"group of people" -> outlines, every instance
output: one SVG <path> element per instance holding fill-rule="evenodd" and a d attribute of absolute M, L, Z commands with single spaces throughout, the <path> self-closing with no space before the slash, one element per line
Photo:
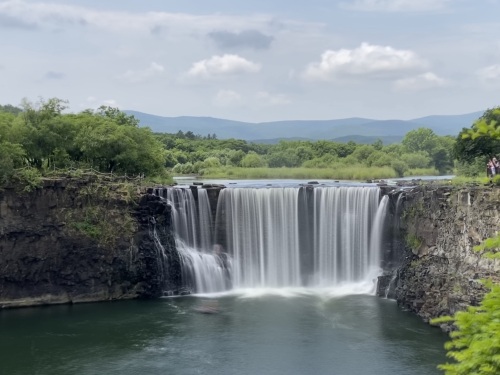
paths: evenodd
<path fill-rule="evenodd" d="M 487 177 L 492 178 L 497 174 L 500 174 L 500 162 L 498 161 L 496 157 L 493 157 L 488 161 L 487 166 Z"/>

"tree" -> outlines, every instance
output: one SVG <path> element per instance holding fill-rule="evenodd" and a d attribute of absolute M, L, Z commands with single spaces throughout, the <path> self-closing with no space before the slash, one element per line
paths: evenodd
<path fill-rule="evenodd" d="M 112 107 L 102 105 L 104 106 L 100 106 L 96 112 L 99 115 L 108 118 L 112 120 L 119 125 L 123 125 L 135 127 L 139 127 L 139 120 L 132 115 L 128 115 L 117 108 Z"/>
<path fill-rule="evenodd" d="M 454 148 L 454 154 L 459 161 L 471 162 L 478 157 L 485 159 L 500 153 L 500 107 L 496 107 L 491 109 L 486 110 L 482 116 L 468 129 L 464 128 L 457 137 L 456 144 Z"/>
<path fill-rule="evenodd" d="M 264 167 L 266 164 L 262 157 L 257 154 L 254 152 L 250 152 L 242 159 L 241 163 L 242 167 L 249 168 L 253 168 Z"/>
<path fill-rule="evenodd" d="M 468 307 L 466 311 L 457 312 L 453 317 L 442 317 L 432 320 L 433 324 L 449 323 L 453 322 L 458 329 L 450 334 L 451 341 L 444 345 L 448 351 L 447 356 L 455 360 L 455 362 L 439 365 L 440 369 L 444 370 L 446 375 L 493 375 L 500 374 L 500 285 L 495 284 L 491 281 L 482 281 L 490 291 L 485 295 L 479 306 Z M 495 251 L 500 247 L 500 237 L 496 237 L 486 240 L 482 245 L 475 247 L 475 251 L 490 250 L 484 254 L 490 258 L 500 258 L 500 253 Z"/>
<path fill-rule="evenodd" d="M 22 109 L 18 107 L 13 106 L 9 104 L 5 105 L 0 105 L 0 112 L 11 113 L 9 114 L 17 115 L 22 112 Z"/>
<path fill-rule="evenodd" d="M 408 152 L 412 152 L 412 153 L 421 151 L 426 152 L 430 155 L 432 155 L 438 143 L 437 136 L 432 129 L 426 128 L 418 128 L 407 133 L 403 139 L 402 144 Z"/>

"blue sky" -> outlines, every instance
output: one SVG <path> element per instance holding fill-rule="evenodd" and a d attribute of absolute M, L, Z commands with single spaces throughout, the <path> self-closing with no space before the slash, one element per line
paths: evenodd
<path fill-rule="evenodd" d="M 237 2 L 233 0 L 149 1 L 60 1 L 0 0 L 0 35 L 2 40 L 0 58 L 0 104 L 18 105 L 24 97 L 36 103 L 39 97 L 68 99 L 71 111 L 95 108 L 103 104 L 165 116 L 210 116 L 253 122 L 293 119 L 332 119 L 353 117 L 409 119 L 433 114 L 459 114 L 484 110 L 500 104 L 500 0 L 310 0 L 306 2 L 277 0 Z"/>

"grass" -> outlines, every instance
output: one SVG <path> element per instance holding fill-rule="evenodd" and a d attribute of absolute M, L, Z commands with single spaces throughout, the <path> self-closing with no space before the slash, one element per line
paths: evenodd
<path fill-rule="evenodd" d="M 203 178 L 220 179 L 224 178 L 237 179 L 323 179 L 346 180 L 365 180 L 374 179 L 393 178 L 397 177 L 396 172 L 390 167 L 369 167 L 357 165 L 350 166 L 341 165 L 331 168 L 255 168 L 227 167 L 206 169 L 203 174 Z"/>
<path fill-rule="evenodd" d="M 407 170 L 404 174 L 405 177 L 418 176 L 439 176 L 439 171 L 434 168 L 414 168 L 416 169 L 411 169 Z"/>

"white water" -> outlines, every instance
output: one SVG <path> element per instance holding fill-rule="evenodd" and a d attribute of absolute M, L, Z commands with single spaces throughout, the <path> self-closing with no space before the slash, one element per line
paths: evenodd
<path fill-rule="evenodd" d="M 324 295 L 337 295 L 370 293 L 374 291 L 376 277 L 380 274 L 380 250 L 388 197 L 380 198 L 380 190 L 376 187 L 344 187 L 316 187 L 309 191 L 295 187 L 267 188 L 225 188 L 220 193 L 217 210 L 217 233 L 226 233 L 218 240 L 225 245 L 213 244 L 214 230 L 210 204 L 205 189 L 198 189 L 198 205 L 189 189 L 169 189 L 168 198 L 174 208 L 172 214 L 177 246 L 182 264 L 183 281 L 197 293 L 227 292 L 253 296 L 264 294 L 309 294 L 313 290 Z M 221 258 L 219 251 L 225 252 Z"/>
<path fill-rule="evenodd" d="M 157 189 L 156 194 L 167 199 L 172 208 L 172 220 L 177 250 L 181 261 L 182 280 L 185 286 L 190 287 L 198 293 L 212 293 L 226 290 L 229 286 L 228 274 L 231 268 L 231 261 L 213 251 L 213 227 L 210 203 L 205 189 L 198 189 L 198 205 L 195 201 L 192 190 L 172 188 L 167 190 Z"/>
<path fill-rule="evenodd" d="M 338 188 L 321 188 L 314 191 L 315 245 L 315 264 L 316 286 L 324 287 L 334 285 L 359 282 L 366 278 L 371 268 L 378 267 L 378 256 L 373 253 L 378 251 L 378 246 L 370 247 L 370 240 L 379 198 L 379 190 L 375 188 L 340 187 Z"/>
<path fill-rule="evenodd" d="M 233 287 L 238 289 L 243 288 L 300 286 L 298 209 L 297 208 L 299 189 L 295 188 L 281 188 L 263 189 L 240 188 L 222 190 L 219 197 L 218 213 L 222 209 L 226 215 L 224 219 L 228 250 L 233 256 L 233 270 L 232 275 Z"/>

